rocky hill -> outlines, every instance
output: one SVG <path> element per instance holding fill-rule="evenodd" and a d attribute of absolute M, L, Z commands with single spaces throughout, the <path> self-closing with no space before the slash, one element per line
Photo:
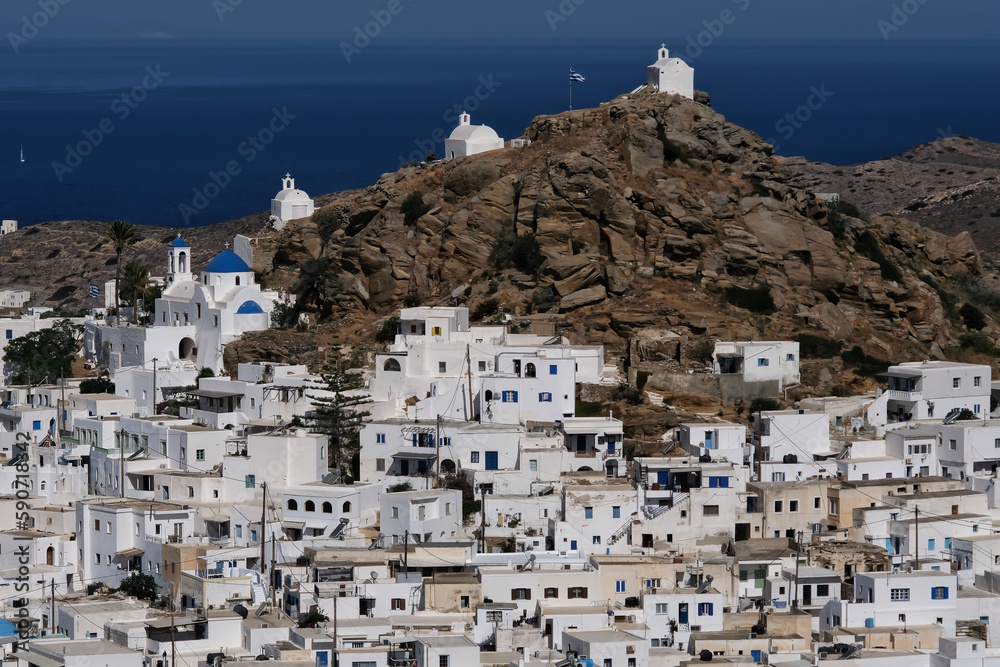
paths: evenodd
<path fill-rule="evenodd" d="M 511 321 L 515 330 L 560 331 L 576 342 L 606 345 L 608 362 L 619 361 L 635 381 L 638 372 L 685 371 L 703 367 L 712 340 L 810 337 L 799 395 L 872 387 L 870 368 L 881 360 L 904 361 L 931 357 L 986 358 L 998 350 L 994 311 L 1000 312 L 1000 282 L 984 270 L 970 233 L 948 236 L 902 218 L 832 212 L 816 198 L 797 166 L 782 165 L 759 135 L 732 124 L 709 107 L 677 96 L 642 93 L 616 99 L 600 107 L 535 118 L 524 134 L 532 144 L 388 173 L 365 190 L 329 195 L 312 218 L 292 222 L 280 232 L 265 228 L 264 216 L 183 232 L 193 247 L 213 246 L 194 258 L 204 262 L 237 230 L 255 236 L 254 268 L 267 286 L 293 289 L 312 324 L 306 330 L 268 331 L 250 335 L 227 348 L 228 363 L 254 359 L 302 361 L 321 369 L 339 347 L 363 363 L 384 320 L 402 306 L 468 304 L 476 321 Z M 111 250 L 99 242 L 97 226 L 58 222 L 0 240 L 0 284 L 21 284 L 48 290 L 112 276 Z M 159 266 L 170 230 L 149 229 L 134 253 Z M 690 406 L 698 412 L 716 412 L 714 401 L 690 396 Z M 79 292 L 59 294 L 58 305 L 78 303 Z M 594 402 L 622 400 L 624 396 L 594 396 Z"/>
<path fill-rule="evenodd" d="M 1000 231 L 997 224 L 1000 220 L 1000 145 L 963 137 L 948 137 L 913 149 L 901 155 L 873 162 L 845 167 L 813 162 L 801 157 L 783 158 L 783 163 L 793 171 L 793 183 L 820 192 L 835 192 L 863 209 L 875 213 L 902 217 L 948 235 L 970 232 L 982 254 L 984 263 L 994 271 L 1000 266 Z"/>
<path fill-rule="evenodd" d="M 732 124 L 707 106 L 671 95 L 639 94 L 590 109 L 536 118 L 524 134 L 533 144 L 385 174 L 375 185 L 329 204 L 310 220 L 296 221 L 261 244 L 255 263 L 270 284 L 291 287 L 298 280 L 304 309 L 315 321 L 335 323 L 330 343 L 370 338 L 379 319 L 405 304 L 467 303 L 478 317 L 491 316 L 498 306 L 531 319 L 552 319 L 577 341 L 609 345 L 609 359 L 628 354 L 629 340 L 643 330 L 668 330 L 694 344 L 699 337 L 744 338 L 789 337 L 801 331 L 862 347 L 869 354 L 888 359 L 940 357 L 965 330 L 954 313 L 963 286 L 974 285 L 978 294 L 993 295 L 994 278 L 983 275 L 979 256 L 969 232 L 950 237 L 903 219 L 877 216 L 869 221 L 832 214 L 777 161 L 759 135 Z M 240 357 L 267 352 L 252 336 L 233 352 Z M 703 363 L 684 345 L 671 361 L 683 367 Z"/>

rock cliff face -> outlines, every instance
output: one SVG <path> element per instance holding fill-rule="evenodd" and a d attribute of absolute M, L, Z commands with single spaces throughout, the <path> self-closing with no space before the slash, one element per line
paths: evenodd
<path fill-rule="evenodd" d="M 565 314 L 561 324 L 579 340 L 625 347 L 624 342 L 636 329 L 655 327 L 732 337 L 783 336 L 811 328 L 883 352 L 909 346 L 910 357 L 953 340 L 937 288 L 939 284 L 981 274 L 980 258 L 968 232 L 951 238 L 897 218 L 834 219 L 812 193 L 795 185 L 760 136 L 732 124 L 707 106 L 671 95 L 641 94 L 615 99 L 601 107 L 536 118 L 524 134 L 533 144 L 386 174 L 375 185 L 329 204 L 315 218 L 339 219 L 342 225 L 324 244 L 318 226 L 309 219 L 295 222 L 262 246 L 257 261 L 271 285 L 291 285 L 298 277 L 296 264 L 322 269 L 302 305 L 317 321 L 388 313 L 408 300 L 425 304 L 480 303 L 499 289 L 502 303 L 527 311 L 551 309 Z M 544 260 L 535 275 L 495 269 L 490 254 L 498 244 L 510 244 L 515 236 L 533 235 Z M 415 192 L 424 206 L 413 206 Z"/>

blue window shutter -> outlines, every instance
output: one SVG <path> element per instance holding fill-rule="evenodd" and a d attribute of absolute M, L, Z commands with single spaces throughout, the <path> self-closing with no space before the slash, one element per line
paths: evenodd
<path fill-rule="evenodd" d="M 412 435 L 412 446 L 416 447 L 418 443 L 418 437 L 416 433 L 415 433 L 413 434 Z"/>
<path fill-rule="evenodd" d="M 714 615 L 714 603 L 708 603 L 708 615 Z"/>
<path fill-rule="evenodd" d="M 729 478 L 727 477 L 721 477 L 720 480 L 720 487 L 725 488 L 729 488 Z"/>
<path fill-rule="evenodd" d="M 539 393 L 539 396 L 538 401 L 540 402 L 544 402 L 545 400 L 545 394 L 543 393 Z"/>
<path fill-rule="evenodd" d="M 945 548 L 950 549 L 952 545 L 952 541 L 950 537 L 946 537 L 948 538 L 945 538 Z"/>
<path fill-rule="evenodd" d="M 709 488 L 717 488 L 719 484 L 718 485 L 719 478 L 717 477 L 709 477 Z"/>
<path fill-rule="evenodd" d="M 41 426 L 41 422 L 39 421 L 33 421 L 33 430 L 40 430 Z"/>
<path fill-rule="evenodd" d="M 515 391 L 513 393 L 513 402 L 516 403 L 518 402 L 518 393 L 519 392 Z"/>
<path fill-rule="evenodd" d="M 550 375 L 556 375 L 558 369 L 557 365 L 550 365 Z"/>
<path fill-rule="evenodd" d="M 704 605 L 705 604 L 699 604 L 698 607 L 698 616 L 702 616 L 703 615 Z"/>
<path fill-rule="evenodd" d="M 434 434 L 429 434 L 428 438 L 429 442 L 429 446 L 433 447 L 435 442 L 434 438 Z"/>
<path fill-rule="evenodd" d="M 949 589 L 948 587 L 944 587 L 943 591 L 944 593 L 943 599 L 948 599 L 949 597 Z"/>

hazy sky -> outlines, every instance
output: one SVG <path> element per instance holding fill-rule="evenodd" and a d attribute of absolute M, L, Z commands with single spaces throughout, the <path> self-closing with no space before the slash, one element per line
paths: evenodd
<path fill-rule="evenodd" d="M 885 33 L 896 39 L 1000 38 L 1000 3 L 995 0 L 4 0 L 0 5 L 0 28 L 5 35 L 22 30 L 22 18 L 40 11 L 40 5 L 60 6 L 58 12 L 39 33 L 39 39 L 186 38 L 230 39 L 303 38 L 343 39 L 372 19 L 371 11 L 385 10 L 392 2 L 402 9 L 382 30 L 384 39 L 446 40 L 453 37 L 579 40 L 599 38 L 683 41 L 716 24 L 723 10 L 731 10 L 726 39 L 818 38 L 882 40 Z"/>

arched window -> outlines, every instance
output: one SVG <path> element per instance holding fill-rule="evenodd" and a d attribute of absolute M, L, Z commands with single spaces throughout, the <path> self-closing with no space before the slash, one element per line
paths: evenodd
<path fill-rule="evenodd" d="M 527 363 L 525 370 L 525 376 L 530 378 L 536 377 L 536 371 L 534 363 Z"/>
<path fill-rule="evenodd" d="M 298 508 L 297 501 L 293 499 L 289 499 L 287 502 L 286 506 L 289 511 L 297 511 Z"/>
<path fill-rule="evenodd" d="M 385 361 L 383 369 L 386 371 L 390 371 L 397 372 L 401 371 L 401 367 L 399 361 L 394 358 L 390 358 Z"/>
<path fill-rule="evenodd" d="M 46 488 L 46 481 L 44 480 L 43 479 L 40 483 L 40 490 L 44 491 Z"/>
<path fill-rule="evenodd" d="M 345 501 L 342 508 L 342 513 L 347 513 L 351 512 L 352 505 L 349 501 Z"/>
<path fill-rule="evenodd" d="M 315 504 L 312 500 L 307 500 L 305 503 L 305 511 L 308 512 L 315 512 Z"/>
<path fill-rule="evenodd" d="M 490 390 L 486 390 L 485 393 L 485 400 L 488 401 L 492 401 L 493 399 L 493 392 Z"/>
<path fill-rule="evenodd" d="M 235 283 L 238 287 L 241 283 L 241 279 L 240 276 L 236 276 L 235 279 Z"/>
<path fill-rule="evenodd" d="M 187 256 L 185 252 L 180 252 L 178 256 L 178 267 L 180 273 L 187 273 Z"/>
<path fill-rule="evenodd" d="M 325 513 L 332 513 L 332 504 L 329 502 L 324 502 L 322 506 L 322 512 Z"/>

